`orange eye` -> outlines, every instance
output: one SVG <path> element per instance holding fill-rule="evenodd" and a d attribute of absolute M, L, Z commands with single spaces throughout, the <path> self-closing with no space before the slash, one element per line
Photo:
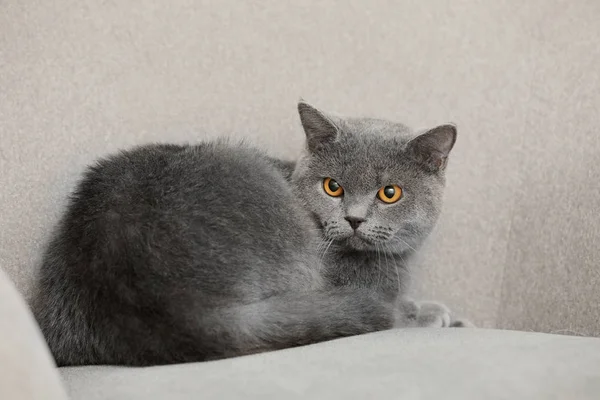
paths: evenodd
<path fill-rule="evenodd" d="M 377 196 L 379 199 L 385 203 L 390 204 L 397 202 L 402 196 L 402 189 L 397 185 L 389 185 L 379 189 Z"/>
<path fill-rule="evenodd" d="M 343 195 L 344 191 L 342 187 L 334 180 L 330 178 L 325 178 L 323 181 L 323 187 L 325 192 L 330 196 L 335 197 L 339 197 Z"/>

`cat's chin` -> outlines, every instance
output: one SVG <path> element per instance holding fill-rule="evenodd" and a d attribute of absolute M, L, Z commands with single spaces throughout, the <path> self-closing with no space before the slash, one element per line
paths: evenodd
<path fill-rule="evenodd" d="M 379 242 L 375 242 L 369 238 L 359 233 L 353 235 L 351 234 L 344 237 L 339 237 L 332 239 L 337 242 L 337 244 L 343 248 L 348 251 L 373 251 L 382 246 L 378 246 Z"/>
<path fill-rule="evenodd" d="M 366 251 L 374 249 L 375 245 L 367 239 L 362 238 L 356 235 L 346 238 L 345 243 L 349 249 L 361 251 Z"/>

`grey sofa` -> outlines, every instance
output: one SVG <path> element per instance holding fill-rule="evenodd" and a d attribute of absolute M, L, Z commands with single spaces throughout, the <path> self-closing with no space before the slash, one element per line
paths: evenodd
<path fill-rule="evenodd" d="M 474 1 L 314 1 L 152 0 L 141 2 L 78 0 L 6 0 L 0 3 L 0 372 L 0 399 L 107 399 L 260 398 L 524 398 L 555 399 L 600 398 L 600 338 L 600 285 L 600 6 L 597 0 Z M 42 248 L 62 209 L 67 194 L 85 165 L 95 158 L 121 148 L 152 141 L 196 141 L 220 135 L 249 138 L 282 157 L 294 157 L 303 141 L 294 105 L 300 95 L 324 109 L 349 115 L 367 115 L 399 120 L 417 127 L 452 121 L 459 126 L 459 140 L 451 158 L 444 215 L 417 263 L 414 284 L 417 296 L 441 300 L 485 329 L 395 330 L 278 352 L 208 363 L 141 369 L 102 367 L 55 369 L 25 304 Z"/>

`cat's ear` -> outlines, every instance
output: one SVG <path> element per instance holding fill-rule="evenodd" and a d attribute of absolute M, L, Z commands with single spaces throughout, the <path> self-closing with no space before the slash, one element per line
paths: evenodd
<path fill-rule="evenodd" d="M 316 151 L 336 141 L 339 134 L 339 129 L 333 121 L 323 113 L 309 104 L 301 100 L 298 104 L 298 110 L 301 122 L 306 135 L 308 149 L 311 151 Z"/>
<path fill-rule="evenodd" d="M 449 154 L 455 143 L 457 135 L 457 130 L 455 126 L 450 124 L 445 124 L 434 128 L 418 136 L 410 141 L 407 146 L 409 152 L 413 158 L 429 170 L 434 172 L 442 170 L 446 167 Z"/>

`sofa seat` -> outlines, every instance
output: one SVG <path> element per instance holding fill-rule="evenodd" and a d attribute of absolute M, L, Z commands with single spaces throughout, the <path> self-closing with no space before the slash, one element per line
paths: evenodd
<path fill-rule="evenodd" d="M 59 369 L 71 399 L 93 400 L 224 399 L 385 399 L 569 399 L 600 399 L 600 339 L 565 336 L 537 333 L 480 329 L 407 329 L 388 331 L 336 340 L 299 348 L 210 362 L 142 368 L 102 367 L 71 367 Z"/>

